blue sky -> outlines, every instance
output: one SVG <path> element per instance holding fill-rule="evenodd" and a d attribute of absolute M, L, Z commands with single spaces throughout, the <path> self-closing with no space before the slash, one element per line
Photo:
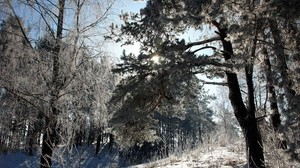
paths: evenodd
<path fill-rule="evenodd" d="M 118 23 L 122 23 L 119 18 L 118 15 L 122 13 L 129 12 L 137 13 L 138 12 L 146 5 L 146 1 L 144 0 L 136 0 L 138 1 L 130 0 L 119 0 L 116 4 L 114 8 L 115 10 L 116 16 L 114 17 L 114 21 Z M 121 43 L 115 43 L 113 42 L 108 44 L 107 52 L 109 52 L 114 57 L 118 59 L 122 54 L 123 50 L 125 49 L 127 53 L 133 53 L 137 55 L 139 51 L 139 44 L 136 44 L 131 46 L 127 46 L 121 47 Z"/>
<path fill-rule="evenodd" d="M 38 12 L 32 8 L 28 7 L 25 3 L 17 0 L 12 0 L 12 5 L 17 15 L 21 17 L 24 22 L 26 29 L 30 31 L 29 37 L 31 37 L 33 41 L 37 39 L 42 36 L 45 32 L 45 24 Z M 121 23 L 119 18 L 119 14 L 123 12 L 137 12 L 146 5 L 146 1 L 140 0 L 116 0 L 115 3 L 110 11 L 107 19 L 102 23 L 98 26 L 104 28 L 108 25 L 104 25 L 106 24 L 110 25 L 113 22 L 117 22 Z M 100 8 L 98 11 L 94 6 L 90 6 L 84 9 L 84 15 L 87 21 L 91 20 L 95 19 L 95 15 L 101 15 Z M 73 28 L 74 20 L 74 10 L 66 10 L 64 21 L 64 28 L 67 29 Z M 91 3 L 98 3 L 100 7 L 105 7 L 106 3 L 106 0 L 91 0 Z M 39 0 L 40 3 L 45 3 L 47 7 L 56 13 L 56 8 L 52 5 L 43 0 Z M 53 22 L 49 22 L 49 17 L 47 17 L 47 22 L 50 23 L 51 28 L 55 29 L 57 25 Z M 6 18 L 7 15 L 1 12 L 0 21 Z M 71 9 L 72 5 L 67 1 L 66 6 L 67 9 Z M 57 4 L 57 0 L 53 0 L 53 4 Z M 54 19 L 55 23 L 57 21 L 55 17 Z M 113 46 L 117 46 L 114 43 Z M 37 10 L 39 9 L 35 6 Z M 91 8 L 91 10 L 88 9 Z M 47 16 L 49 15 L 44 15 Z"/>

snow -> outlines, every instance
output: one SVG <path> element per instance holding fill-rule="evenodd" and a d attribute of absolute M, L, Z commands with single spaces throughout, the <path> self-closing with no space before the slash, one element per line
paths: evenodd
<path fill-rule="evenodd" d="M 168 158 L 155 161 L 148 163 L 127 167 L 130 168 L 188 168 L 192 167 L 203 168 L 209 168 L 213 167 L 222 168 L 241 168 L 246 163 L 245 156 L 245 151 L 237 146 L 230 145 L 232 146 L 208 146 L 202 147 L 198 149 L 187 151 L 180 155 L 172 155 Z M 112 151 L 108 150 L 107 146 L 104 146 L 102 150 L 98 155 L 94 156 L 94 152 L 93 147 L 87 147 L 83 150 L 78 149 L 73 151 L 71 155 L 56 155 L 54 160 L 53 167 L 62 167 L 61 165 L 59 166 L 58 163 L 62 163 L 65 165 L 63 167 L 77 167 L 96 168 L 115 167 L 119 167 L 119 160 L 118 153 L 117 149 L 113 149 Z M 32 156 L 27 156 L 24 152 L 20 151 L 13 153 L 9 153 L 5 155 L 0 155 L 0 168 L 5 168 L 38 167 L 39 154 Z M 62 151 L 56 150 L 57 154 Z M 59 149 L 63 151 L 63 148 Z M 64 156 L 63 158 L 60 156 Z"/>
<path fill-rule="evenodd" d="M 85 168 L 106 168 L 117 167 L 119 162 L 118 153 L 117 149 L 109 150 L 106 144 L 97 155 L 93 155 L 95 151 L 93 146 L 84 146 L 80 148 L 73 148 L 71 153 L 68 153 L 67 147 L 56 148 L 53 154 L 53 168 L 63 167 L 70 168 L 76 167 Z M 40 154 L 38 153 L 33 156 L 28 155 L 22 151 L 16 152 L 11 152 L 4 155 L 0 155 L 0 168 L 25 168 L 23 167 L 34 168 L 39 167 Z"/>
<path fill-rule="evenodd" d="M 189 152 L 182 154 L 184 155 L 178 156 L 170 156 L 169 158 L 160 160 L 155 162 L 148 163 L 134 166 L 129 167 L 131 168 L 150 168 L 148 167 L 155 168 L 189 168 L 193 167 L 202 168 L 209 168 L 213 167 L 220 168 L 230 168 L 234 167 L 236 168 L 243 167 L 246 162 L 244 151 L 236 147 L 230 146 L 232 147 L 217 147 L 205 149 L 199 149 Z"/>
<path fill-rule="evenodd" d="M 0 168 L 15 168 L 32 167 L 38 167 L 38 165 L 36 161 L 39 160 L 38 155 L 30 156 L 21 151 L 17 151 L 19 152 L 10 152 L 4 155 L 0 155 Z"/>

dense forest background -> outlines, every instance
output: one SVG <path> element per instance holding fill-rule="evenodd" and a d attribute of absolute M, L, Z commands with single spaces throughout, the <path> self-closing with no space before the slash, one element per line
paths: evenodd
<path fill-rule="evenodd" d="M 124 1 L 108 0 L 0 0 L 0 121 L 0 155 L 22 150 L 29 155 L 39 155 L 39 167 L 50 167 L 54 163 L 59 166 L 80 167 L 80 162 L 75 161 L 84 149 L 96 156 L 104 150 L 115 151 L 120 159 L 120 166 L 127 166 L 164 158 L 176 153 L 180 153 L 212 143 L 231 144 L 243 141 L 249 167 L 279 167 L 272 160 L 282 160 L 282 168 L 299 162 L 300 136 L 299 98 L 300 90 L 299 80 L 300 42 L 300 4 L 295 0 L 243 0 L 236 2 L 228 0 L 153 0 L 143 1 L 146 6 L 136 13 L 128 11 L 118 10 Z M 120 55 L 115 56 L 110 45 L 137 46 L 137 54 L 127 49 Z M 207 89 L 215 90 L 214 94 Z"/>

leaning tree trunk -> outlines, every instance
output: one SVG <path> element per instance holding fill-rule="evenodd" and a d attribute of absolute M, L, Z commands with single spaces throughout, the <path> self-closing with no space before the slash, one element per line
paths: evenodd
<path fill-rule="evenodd" d="M 246 73 L 246 77 L 248 88 L 248 107 L 247 109 L 243 101 L 238 80 L 236 73 L 229 71 L 225 71 L 229 90 L 229 98 L 234 111 L 235 116 L 237 119 L 243 131 L 246 141 L 246 146 L 248 153 L 248 163 L 250 167 L 257 168 L 265 168 L 264 161 L 263 149 L 261 137 L 257 125 L 257 121 L 255 117 L 255 113 L 254 94 L 252 78 L 252 69 L 251 65 L 245 67 Z M 226 61 L 231 59 L 233 54 L 233 50 L 231 42 L 224 39 L 227 37 L 226 28 L 221 28 L 219 23 L 213 20 L 213 24 L 217 27 L 219 32 L 217 32 L 221 39 L 224 51 L 223 50 L 223 55 Z"/>
<path fill-rule="evenodd" d="M 61 50 L 62 37 L 63 25 L 63 21 L 65 5 L 65 0 L 59 0 L 58 8 L 59 10 L 57 26 L 56 42 L 54 50 L 53 58 L 52 81 L 51 96 L 49 104 L 50 109 L 49 110 L 45 117 L 45 122 L 46 126 L 43 137 L 42 146 L 42 152 L 40 160 L 41 164 L 40 168 L 47 168 L 51 167 L 52 163 L 52 159 L 51 159 L 53 151 L 54 143 L 58 136 L 57 133 L 57 119 L 59 112 L 59 111 L 56 107 L 56 102 L 58 99 L 59 92 L 62 85 L 60 78 L 59 71 L 60 73 L 59 65 L 60 67 L 59 61 L 59 57 Z"/>

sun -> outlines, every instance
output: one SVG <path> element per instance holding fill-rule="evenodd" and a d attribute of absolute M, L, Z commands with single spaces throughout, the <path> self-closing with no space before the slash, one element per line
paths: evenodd
<path fill-rule="evenodd" d="M 159 64 L 160 62 L 160 56 L 158 54 L 154 54 L 151 59 L 151 61 L 155 64 Z"/>

